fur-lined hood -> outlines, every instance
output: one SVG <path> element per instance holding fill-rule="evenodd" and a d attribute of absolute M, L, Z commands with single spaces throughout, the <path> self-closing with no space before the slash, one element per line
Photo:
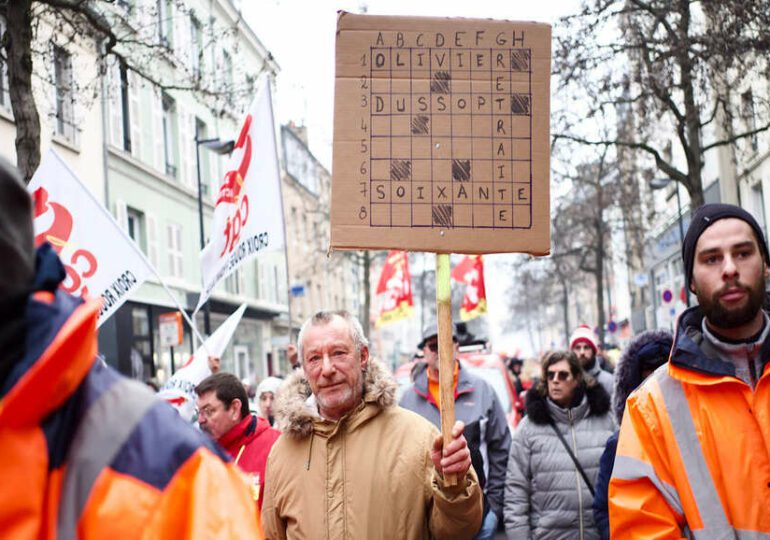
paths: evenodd
<path fill-rule="evenodd" d="M 651 330 L 640 333 L 631 340 L 623 352 L 618 361 L 615 372 L 615 391 L 613 395 L 613 409 L 618 425 L 621 423 L 627 398 L 642 382 L 640 370 L 640 350 L 658 342 L 659 347 L 670 351 L 673 340 L 671 333 L 664 330 Z"/>
<path fill-rule="evenodd" d="M 601 385 L 593 380 L 590 385 L 583 385 L 584 397 L 580 403 L 572 409 L 576 418 L 580 419 L 590 416 L 601 416 L 607 414 L 610 410 L 610 397 Z M 567 411 L 549 400 L 538 392 L 535 387 L 526 393 L 526 403 L 527 417 L 536 425 L 548 425 L 552 417 L 557 422 L 564 420 L 559 413 Z"/>
<path fill-rule="evenodd" d="M 287 378 L 277 393 L 275 411 L 277 426 L 289 436 L 301 439 L 308 437 L 313 431 L 314 422 L 320 418 L 314 400 L 309 400 L 312 394 L 309 384 L 303 371 L 299 369 Z M 380 361 L 370 357 L 365 373 L 364 384 L 364 402 L 373 403 L 379 407 L 384 408 L 396 406 L 396 398 L 397 384 L 390 370 Z"/>

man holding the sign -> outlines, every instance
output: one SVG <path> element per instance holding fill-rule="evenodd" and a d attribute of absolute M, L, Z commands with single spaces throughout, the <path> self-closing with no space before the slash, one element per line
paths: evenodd
<path fill-rule="evenodd" d="M 78 299 L 62 290 L 65 268 L 49 242 L 37 249 L 35 260 L 32 203 L 18 174 L 0 161 L 0 376 L 0 447 L 4 448 L 0 468 L 0 521 L 4 538 L 91 538 L 98 537 L 133 538 L 140 534 L 161 538 L 205 538 L 215 527 L 223 538 L 259 538 L 258 517 L 248 487 L 220 448 L 186 424 L 142 384 L 125 378 L 97 359 L 96 324 L 102 302 L 97 298 Z"/>
<path fill-rule="evenodd" d="M 402 538 L 472 538 L 482 524 L 482 497 L 460 421 L 454 426 L 451 442 L 442 448 L 442 438 L 436 428 L 420 416 L 395 406 L 396 383 L 384 365 L 369 356 L 368 342 L 358 321 L 350 313 L 321 311 L 305 322 L 298 337 L 299 355 L 305 372 L 293 373 L 279 394 L 276 412 L 283 433 L 269 455 L 263 516 L 266 538 L 356 538 L 379 539 Z M 457 475 L 457 485 L 448 485 L 444 478 L 451 474 Z"/>

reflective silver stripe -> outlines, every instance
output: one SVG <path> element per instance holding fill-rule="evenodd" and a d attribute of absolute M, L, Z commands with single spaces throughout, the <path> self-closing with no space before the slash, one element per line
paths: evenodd
<path fill-rule="evenodd" d="M 757 531 L 751 531 L 735 529 L 734 531 L 736 539 L 743 540 L 770 540 L 770 534 Z"/>
<path fill-rule="evenodd" d="M 645 462 L 631 457 L 618 455 L 615 459 L 614 467 L 612 473 L 612 478 L 617 478 L 625 480 L 636 480 L 644 478 L 649 480 L 663 496 L 671 508 L 680 515 L 683 516 L 684 512 L 676 489 L 671 485 L 665 482 L 660 479 L 651 465 Z"/>
<path fill-rule="evenodd" d="M 694 538 L 707 540 L 735 540 L 736 532 L 729 523 L 705 459 L 681 382 L 669 376 L 665 370 L 657 370 L 657 380 L 661 390 L 674 436 L 684 465 L 685 473 L 703 524 L 703 529 L 693 530 Z"/>
<path fill-rule="evenodd" d="M 74 540 L 77 535 L 76 530 L 78 521 L 84 509 L 94 483 L 103 469 L 111 463 L 117 453 L 145 413 L 156 401 L 153 393 L 144 385 L 135 381 L 122 378 L 116 382 L 95 401 L 86 412 L 73 439 L 67 458 L 67 466 L 61 494 L 57 525 L 57 539 Z"/>

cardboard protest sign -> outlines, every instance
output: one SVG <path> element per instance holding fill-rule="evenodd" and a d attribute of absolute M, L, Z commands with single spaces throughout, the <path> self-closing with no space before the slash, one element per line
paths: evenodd
<path fill-rule="evenodd" d="M 280 191 L 280 173 L 278 163 L 269 79 L 265 78 L 245 119 L 224 179 L 219 189 L 211 231 L 211 239 L 201 253 L 201 265 L 203 288 L 196 311 L 205 303 L 215 286 L 245 262 L 263 252 L 279 250 L 284 246 L 282 203 Z"/>
<path fill-rule="evenodd" d="M 176 408 L 182 418 L 189 422 L 194 421 L 196 396 L 195 388 L 202 380 L 211 374 L 208 362 L 209 355 L 221 358 L 236 329 L 246 309 L 246 304 L 242 304 L 195 352 L 190 358 L 164 385 L 158 395 Z"/>
<path fill-rule="evenodd" d="M 66 277 L 61 286 L 63 290 L 76 296 L 101 295 L 103 301 L 97 324 L 100 325 L 122 305 L 141 285 L 152 270 L 144 256 L 131 238 L 126 235 L 111 215 L 81 182 L 55 151 L 49 150 L 27 187 L 34 200 L 34 225 L 36 246 L 48 241 L 60 257 L 66 272 Z"/>
<path fill-rule="evenodd" d="M 336 79 L 331 228 L 331 246 L 343 249 L 400 249 L 449 253 L 525 252 L 542 255 L 550 250 L 549 181 L 550 143 L 549 139 L 551 39 L 551 26 L 538 23 L 486 20 L 355 15 L 342 12 L 337 27 Z"/>

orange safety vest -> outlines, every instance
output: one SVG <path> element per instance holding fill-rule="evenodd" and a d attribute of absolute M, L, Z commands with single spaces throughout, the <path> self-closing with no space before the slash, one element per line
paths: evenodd
<path fill-rule="evenodd" d="M 28 304 L 28 334 L 27 355 L 17 364 L 26 368 L 11 380 L 12 386 L 0 399 L 0 479 L 0 532 L 7 538 L 192 538 L 262 538 L 258 514 L 243 475 L 211 441 L 182 421 L 170 407 L 156 398 L 141 384 L 124 378 L 96 358 L 96 320 L 100 304 L 97 300 L 82 303 L 60 291 L 35 295 Z"/>
<path fill-rule="evenodd" d="M 709 371 L 707 361 L 699 362 L 699 347 L 687 336 L 678 339 L 669 364 L 664 365 L 628 398 L 620 432 L 617 453 L 609 488 L 609 511 L 611 538 L 644 540 L 680 538 L 712 539 L 770 539 L 770 364 L 765 346 L 758 355 L 765 364 L 763 372 L 754 389 L 733 375 Z"/>

